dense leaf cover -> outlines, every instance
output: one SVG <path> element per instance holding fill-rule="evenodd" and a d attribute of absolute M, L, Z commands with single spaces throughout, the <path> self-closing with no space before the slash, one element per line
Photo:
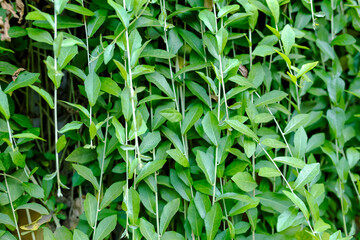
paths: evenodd
<path fill-rule="evenodd" d="M 16 1 L 2 0 L 0 12 L 1 41 L 0 47 L 0 239 L 96 239 L 209 239 L 315 239 L 330 240 L 359 238 L 360 218 L 359 212 L 360 190 L 359 170 L 360 64 L 360 2 L 353 0 L 292 1 L 288 0 L 187 0 L 183 1 L 147 0 L 92 0 Z"/>

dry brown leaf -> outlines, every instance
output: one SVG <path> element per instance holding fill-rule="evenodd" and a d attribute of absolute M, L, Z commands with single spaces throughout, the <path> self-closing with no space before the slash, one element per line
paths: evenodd
<path fill-rule="evenodd" d="M 213 1 L 211 0 L 204 0 L 204 7 L 208 8 L 211 12 L 212 11 L 213 3 Z"/>
<path fill-rule="evenodd" d="M 7 16 L 4 23 L 3 18 L 4 17 L 0 16 L 0 29 L 1 37 L 1 41 L 9 41 L 10 43 L 11 39 L 9 35 L 8 36 L 8 31 L 10 28 L 9 20 Z"/>
<path fill-rule="evenodd" d="M 18 23 L 22 23 L 21 22 L 23 18 L 24 12 L 24 2 L 23 4 L 22 0 L 16 0 L 16 9 L 20 16 L 19 17 Z"/>
<path fill-rule="evenodd" d="M 12 76 L 12 80 L 15 81 L 17 78 L 20 72 L 27 70 L 23 68 L 20 68 L 18 69 L 14 72 Z"/>
<path fill-rule="evenodd" d="M 19 17 L 16 13 L 12 5 L 12 4 L 9 3 L 4 0 L 0 0 L 1 4 L 1 7 L 6 10 L 10 12 L 14 17 L 19 18 Z"/>
<path fill-rule="evenodd" d="M 242 76 L 246 78 L 248 77 L 248 72 L 247 68 L 243 65 L 240 65 L 239 68 L 239 70 Z"/>

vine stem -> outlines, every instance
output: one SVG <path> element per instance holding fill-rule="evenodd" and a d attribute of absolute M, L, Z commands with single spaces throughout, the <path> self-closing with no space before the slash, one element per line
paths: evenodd
<path fill-rule="evenodd" d="M 60 176 L 59 155 L 57 150 L 58 134 L 58 121 L 57 114 L 58 116 L 57 109 L 57 88 L 60 86 L 56 86 L 56 84 L 54 84 L 54 130 L 55 150 L 56 167 L 57 185 L 58 189 L 57 191 L 57 195 L 58 197 L 62 197 Z M 54 9 L 54 39 L 58 38 L 57 37 L 57 15 L 55 7 Z M 57 57 L 55 51 L 54 53 L 54 61 L 55 79 L 55 83 L 56 83 L 57 65 Z"/>
<path fill-rule="evenodd" d="M 84 14 L 83 18 L 84 24 L 85 35 L 86 43 L 87 62 L 88 68 L 88 73 L 90 73 L 90 59 L 89 46 L 88 35 L 87 26 L 86 17 Z M 91 127 L 92 121 L 92 106 L 90 105 L 89 113 L 90 123 L 89 128 Z M 93 142 L 91 138 L 90 140 L 90 144 L 91 148 L 93 146 Z M 82 7 L 84 7 L 84 2 L 85 1 L 81 0 Z"/>
<path fill-rule="evenodd" d="M 94 231 L 93 235 L 93 239 L 95 239 L 96 230 L 97 224 L 98 215 L 100 211 L 99 206 L 100 206 L 100 202 L 102 186 L 103 181 L 104 165 L 106 153 L 107 138 L 108 134 L 108 130 L 109 124 L 108 125 L 109 117 L 109 112 L 107 112 L 106 127 L 105 133 L 104 140 L 103 154 L 100 168 L 101 172 L 100 173 L 100 177 L 98 193 L 97 201 L 97 205 L 95 217 Z M 109 95 L 109 102 L 110 104 L 111 96 L 111 95 Z"/>
<path fill-rule="evenodd" d="M 138 138 L 137 127 L 136 112 L 135 105 L 134 101 L 135 95 L 133 87 L 132 71 L 131 66 L 131 59 L 130 48 L 129 39 L 128 28 L 125 27 L 126 47 L 127 56 L 128 64 L 128 70 L 130 89 L 130 94 L 132 109 L 132 113 L 134 126 L 135 144 L 135 161 L 140 161 L 140 155 Z M 136 168 L 134 171 L 134 189 L 136 189 L 136 183 L 135 185 L 136 175 Z M 123 5 L 126 10 L 126 4 L 125 0 L 123 0 Z"/>
<path fill-rule="evenodd" d="M 215 153 L 215 157 L 214 172 L 214 176 L 213 191 L 212 205 L 214 205 L 216 201 L 216 182 L 217 172 L 218 152 L 218 145 L 216 145 Z"/>

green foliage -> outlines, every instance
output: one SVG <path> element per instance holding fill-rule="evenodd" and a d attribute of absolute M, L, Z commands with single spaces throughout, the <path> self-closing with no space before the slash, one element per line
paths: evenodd
<path fill-rule="evenodd" d="M 0 64 L 0 239 L 32 238 L 47 239 L 172 239 L 352 239 L 359 235 L 359 203 L 360 199 L 359 150 L 360 47 L 359 42 L 360 14 L 358 1 L 294 1 L 260 0 L 201 1 L 99 0 L 82 1 L 55 0 L 51 1 L 36 1 L 36 6 L 25 3 L 26 17 L 18 23 L 11 18 L 21 18 L 24 13 L 19 1 L 8 5 L 3 0 L 1 6 L 14 9 L 0 9 L 5 28 L 1 25 Z"/>

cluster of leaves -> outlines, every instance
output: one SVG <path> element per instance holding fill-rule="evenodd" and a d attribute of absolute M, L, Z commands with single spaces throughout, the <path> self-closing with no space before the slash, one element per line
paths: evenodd
<path fill-rule="evenodd" d="M 189 0 L 185 1 L 145 0 L 100 0 L 82 1 L 54 0 L 25 5 L 26 17 L 22 25 L 9 27 L 8 33 L 13 42 L 0 42 L 0 81 L 0 239 L 90 239 L 102 240 L 106 238 L 159 239 L 352 239 L 359 231 L 359 203 L 360 199 L 359 150 L 360 47 L 358 39 L 360 28 L 360 2 L 353 0 L 294 1 L 286 0 Z M 6 9 L 0 9 L 0 15 L 10 16 Z"/>

